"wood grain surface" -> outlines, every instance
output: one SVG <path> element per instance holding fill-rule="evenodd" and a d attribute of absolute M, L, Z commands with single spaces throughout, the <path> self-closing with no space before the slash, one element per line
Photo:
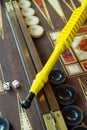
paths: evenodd
<path fill-rule="evenodd" d="M 12 33 L 12 29 L 10 26 L 6 11 L 7 11 L 6 7 L 3 5 L 7 2 L 2 2 L 2 11 L 3 21 L 4 41 L 0 36 L 0 62 L 2 69 L 4 77 L 5 82 L 11 82 L 16 79 L 21 83 L 21 87 L 15 90 L 12 86 L 10 91 L 1 92 L 0 95 L 0 110 L 1 114 L 9 120 L 11 125 L 11 130 L 22 130 L 22 128 L 20 121 L 20 113 L 19 109 L 21 109 L 21 107 L 18 103 L 18 99 L 24 99 L 27 94 L 33 80 L 34 80 L 36 73 L 40 71 L 48 59 L 54 49 L 55 43 L 55 39 L 51 39 L 55 37 L 52 37 L 55 32 L 60 32 L 66 23 L 60 16 L 53 8 L 48 1 L 49 0 L 45 1 L 47 11 L 48 11 L 50 18 L 54 28 L 52 28 L 45 17 L 43 16 L 38 7 L 33 0 L 32 2 L 31 0 L 31 7 L 36 10 L 35 11 L 35 15 L 40 19 L 40 23 L 39 23 L 44 29 L 44 34 L 41 38 L 35 39 L 30 36 L 28 28 L 24 20 L 25 19 L 22 14 L 21 12 L 21 8 L 16 8 L 14 5 L 14 10 L 7 13 L 10 17 L 10 19 L 13 24 L 14 30 L 16 33 L 16 40 L 18 41 L 15 41 L 14 34 Z M 80 107 L 84 113 L 83 124 L 87 125 L 87 85 L 86 87 L 87 81 L 87 70 L 86 66 L 87 60 L 84 56 L 80 54 L 82 58 L 81 60 L 79 56 L 77 55 L 79 55 L 74 49 L 74 42 L 73 45 L 67 52 L 64 52 L 63 56 L 62 54 L 54 67 L 55 68 L 57 68 L 65 72 L 67 77 L 65 82 L 63 83 L 68 84 L 70 84 L 75 90 L 78 96 L 76 102 L 73 104 Z M 54 92 L 52 87 L 50 83 L 48 82 L 45 86 L 44 90 L 41 91 L 35 99 L 31 105 L 30 109 L 25 111 L 24 111 L 27 115 L 30 122 L 33 130 L 45 130 L 46 128 L 43 118 L 43 115 L 49 113 L 51 108 L 53 112 L 57 110 L 61 110 L 61 107 L 57 100 L 57 96 Z M 78 7 L 80 4 L 79 0 L 75 1 L 76 0 L 73 0 L 73 3 L 69 3 L 72 1 L 64 0 L 58 0 L 65 16 L 67 21 L 68 21 L 69 18 L 74 9 Z M 87 24 L 86 21 L 79 31 L 76 37 L 76 40 L 83 38 L 79 44 L 82 45 L 83 39 L 87 39 Z M 24 67 L 24 66 L 22 61 L 17 47 L 18 42 L 21 47 L 24 58 L 24 61 L 27 72 L 26 74 Z M 72 72 L 70 68 L 75 67 L 76 72 L 72 73 Z M 0 71 L 0 79 L 2 82 L 2 74 Z M 71 54 L 66 57 L 65 57 L 68 52 Z M 86 55 L 86 51 L 85 49 L 84 55 Z M 70 57 L 68 59 L 68 56 L 72 56 Z M 25 128 L 23 128 L 23 130 L 25 130 Z M 78 49 L 77 46 L 76 49 Z M 78 46 L 77 42 L 76 43 Z"/>

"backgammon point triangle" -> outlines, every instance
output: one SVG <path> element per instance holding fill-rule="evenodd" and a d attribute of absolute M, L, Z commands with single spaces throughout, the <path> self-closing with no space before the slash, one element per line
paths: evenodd
<path fill-rule="evenodd" d="M 67 21 L 67 20 L 61 6 L 58 0 L 48 0 L 49 3 L 58 15 L 60 16 L 64 23 L 68 22 Z"/>
<path fill-rule="evenodd" d="M 54 29 L 54 27 L 51 19 L 48 11 L 46 5 L 45 0 L 33 0 L 33 2 L 36 6 L 45 19 L 51 28 Z"/>
<path fill-rule="evenodd" d="M 22 108 L 21 103 L 21 99 L 18 93 L 17 94 L 17 99 L 18 103 L 19 115 L 20 120 L 21 130 L 33 130 L 29 120 L 26 112 L 25 109 Z"/>
<path fill-rule="evenodd" d="M 85 85 L 81 80 L 82 79 L 78 78 L 79 83 L 83 93 L 86 101 L 87 101 L 87 89 Z"/>
<path fill-rule="evenodd" d="M 3 40 L 4 38 L 4 34 L 3 30 L 2 17 L 2 6 L 0 1 L 0 34 Z"/>
<path fill-rule="evenodd" d="M 2 28 L 0 31 L 1 38 L 4 39 L 4 34 Z"/>

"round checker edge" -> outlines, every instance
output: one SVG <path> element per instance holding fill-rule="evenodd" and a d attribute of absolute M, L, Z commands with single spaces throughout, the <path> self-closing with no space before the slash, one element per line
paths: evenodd
<path fill-rule="evenodd" d="M 66 76 L 64 72 L 57 68 L 56 68 L 52 70 L 49 75 L 49 79 L 50 83 L 54 86 L 61 84 L 66 80 Z"/>
<path fill-rule="evenodd" d="M 25 17 L 27 17 L 35 15 L 35 10 L 32 8 L 25 8 L 27 9 L 22 9 L 22 15 Z"/>
<path fill-rule="evenodd" d="M 69 105 L 73 104 L 76 100 L 77 98 L 77 94 L 73 87 L 70 86 L 72 85 L 66 84 L 63 84 L 59 85 L 56 87 L 54 89 L 57 99 L 58 103 L 62 105 Z"/>
<path fill-rule="evenodd" d="M 39 24 L 39 18 L 35 16 L 30 16 L 25 18 L 25 23 L 29 26 L 35 25 Z"/>
<path fill-rule="evenodd" d="M 23 0 L 18 2 L 19 7 L 23 9 L 24 8 L 32 7 L 31 6 L 31 2 L 26 0 L 25 1 Z"/>
<path fill-rule="evenodd" d="M 10 130 L 10 126 L 9 122 L 6 118 L 2 117 L 0 117 L 0 130 Z"/>
<path fill-rule="evenodd" d="M 64 107 L 62 111 L 63 116 L 65 121 L 68 126 L 74 126 L 78 125 L 82 122 L 83 118 L 83 113 L 81 109 L 77 106 L 73 105 L 69 105 L 69 106 Z"/>
<path fill-rule="evenodd" d="M 29 31 L 30 35 L 34 38 L 39 38 L 43 35 L 44 31 L 43 27 L 39 25 L 34 25 L 29 27 Z"/>
<path fill-rule="evenodd" d="M 87 130 L 87 127 L 85 126 L 78 125 L 78 126 L 73 127 L 72 130 Z"/>

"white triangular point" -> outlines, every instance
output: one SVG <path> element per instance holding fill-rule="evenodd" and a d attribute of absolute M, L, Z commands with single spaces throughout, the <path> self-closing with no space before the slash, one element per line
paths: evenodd
<path fill-rule="evenodd" d="M 47 0 L 52 7 L 56 12 L 62 19 L 66 24 L 67 20 L 65 16 L 61 6 L 58 0 Z"/>
<path fill-rule="evenodd" d="M 21 101 L 21 99 L 18 93 L 17 94 L 17 98 L 18 104 L 19 114 L 20 120 L 21 130 L 33 130 L 29 120 L 26 112 L 22 107 L 20 103 Z"/>
<path fill-rule="evenodd" d="M 71 4 L 71 7 L 74 9 L 76 9 L 76 7 L 73 1 L 74 0 L 70 0 Z"/>
<path fill-rule="evenodd" d="M 0 34 L 3 40 L 4 38 L 4 34 L 3 30 L 2 17 L 2 11 L 1 4 L 1 0 L 0 3 Z"/>
<path fill-rule="evenodd" d="M 4 92 L 3 83 L 5 82 L 4 77 L 4 76 L 1 64 L 0 65 L 0 93 L 3 93 Z"/>
<path fill-rule="evenodd" d="M 48 11 L 44 0 L 32 0 L 33 2 L 36 6 L 40 12 L 46 20 L 51 27 L 53 30 L 54 28 L 54 27 L 51 19 Z"/>
<path fill-rule="evenodd" d="M 64 4 L 73 12 L 75 8 L 76 10 L 76 7 L 73 1 L 71 0 L 68 1 L 68 2 L 65 0 L 63 0 Z"/>
<path fill-rule="evenodd" d="M 83 82 L 82 82 L 80 78 L 78 78 L 79 83 L 83 93 L 86 101 L 87 101 L 87 88 Z"/>

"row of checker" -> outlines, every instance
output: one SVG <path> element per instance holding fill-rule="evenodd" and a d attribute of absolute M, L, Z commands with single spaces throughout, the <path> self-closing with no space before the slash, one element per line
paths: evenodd
<path fill-rule="evenodd" d="M 28 0 L 19 0 L 18 4 L 21 10 L 22 14 L 24 18 L 24 20 L 26 24 L 28 27 L 29 32 L 32 37 L 35 38 L 39 38 L 44 34 L 44 30 L 42 26 L 40 25 L 39 24 L 40 21 L 38 17 L 37 16 L 33 16 L 35 15 L 35 11 L 31 6 L 31 2 Z"/>
<path fill-rule="evenodd" d="M 64 119 L 66 123 L 66 124 L 70 130 L 87 130 L 87 127 L 82 125 L 81 124 L 83 120 L 84 116 L 83 117 L 83 112 L 80 107 L 79 107 L 75 105 L 74 104 L 77 98 L 77 94 L 74 88 L 72 88 L 74 87 L 68 84 L 64 84 L 65 80 L 66 80 L 66 76 L 65 73 L 57 68 L 53 70 L 52 70 L 50 74 L 49 75 L 49 80 L 52 85 L 52 87 L 56 97 L 61 109 Z"/>

